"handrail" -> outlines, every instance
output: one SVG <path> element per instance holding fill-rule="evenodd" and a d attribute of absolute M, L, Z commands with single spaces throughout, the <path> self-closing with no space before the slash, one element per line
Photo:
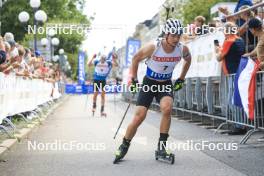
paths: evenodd
<path fill-rule="evenodd" d="M 255 9 L 259 7 L 264 6 L 264 2 L 260 2 L 262 3 L 259 3 L 246 9 L 244 9 L 238 12 L 234 13 L 230 15 L 225 16 L 225 18 L 228 18 L 237 16 L 245 12 Z"/>

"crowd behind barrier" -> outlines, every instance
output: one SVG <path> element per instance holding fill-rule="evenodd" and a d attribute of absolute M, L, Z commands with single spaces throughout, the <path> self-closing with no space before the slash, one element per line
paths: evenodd
<path fill-rule="evenodd" d="M 13 116 L 19 114 L 33 111 L 37 109 L 41 106 L 52 101 L 56 100 L 60 98 L 62 94 L 60 92 L 58 83 L 53 83 L 39 79 L 32 79 L 23 77 L 19 77 L 14 75 L 6 75 L 0 72 L 0 122 L 1 128 L 5 128 L 1 124 L 3 123 L 3 119 L 9 121 L 7 117 Z"/>
<path fill-rule="evenodd" d="M 61 72 L 59 63 L 52 62 L 43 56 L 40 51 L 25 47 L 19 43 L 15 41 L 15 37 L 11 32 L 6 32 L 4 36 L 0 36 L 0 130 L 3 129 L 8 133 L 7 127 L 6 129 L 4 125 L 8 125 L 15 129 L 15 126 L 10 119 L 15 115 L 21 117 L 26 121 L 32 117 L 31 114 L 35 114 L 37 117 L 37 112 L 41 112 L 40 107 L 46 107 L 59 98 L 60 98 L 64 91 L 64 84 L 62 83 L 65 78 L 63 73 Z"/>
<path fill-rule="evenodd" d="M 177 92 L 175 92 L 173 109 L 176 111 L 176 116 L 178 112 L 189 113 L 192 115 L 195 114 L 203 121 L 205 117 L 209 117 L 212 120 L 221 120 L 223 123 L 219 125 L 217 130 L 221 129 L 224 125 L 228 124 L 239 125 L 248 130 L 246 134 L 241 141 L 241 144 L 246 143 L 250 136 L 257 131 L 264 130 L 264 71 L 259 71 L 256 76 L 255 105 L 255 111 L 253 120 L 249 119 L 242 108 L 235 106 L 231 103 L 232 96 L 234 92 L 234 74 L 225 75 L 218 69 L 221 68 L 221 62 L 217 63 L 217 59 L 212 47 L 214 46 L 214 39 L 218 39 L 222 44 L 223 38 L 223 34 L 216 33 L 218 34 L 206 34 L 195 38 L 188 42 L 187 46 L 190 48 L 192 55 L 192 65 L 187 75 L 184 88 Z M 137 94 L 132 100 L 132 94 L 127 92 L 122 94 L 125 100 L 134 102 L 137 98 Z M 175 80 L 180 72 L 181 64 L 179 64 L 174 71 L 173 79 Z M 244 14 L 250 10 L 255 10 L 260 7 L 263 8 L 264 4 L 263 1 L 261 4 L 247 10 L 243 9 Z M 139 67 L 139 73 L 143 73 L 146 67 L 143 62 Z M 154 101 L 151 107 L 159 109 L 159 105 Z M 246 52 L 248 52 L 250 43 L 245 42 Z M 248 37 L 249 29 L 246 29 L 246 37 Z M 143 74 L 139 74 L 139 80 L 142 79 Z M 254 39 L 254 48 L 257 44 Z M 204 44 L 198 46 L 199 42 Z M 241 13 L 237 14 L 241 16 Z M 235 15 L 229 17 L 235 17 Z M 238 16 L 237 20 L 239 20 Z"/>

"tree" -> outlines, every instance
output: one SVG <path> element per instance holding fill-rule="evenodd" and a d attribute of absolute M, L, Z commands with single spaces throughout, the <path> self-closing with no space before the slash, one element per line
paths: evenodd
<path fill-rule="evenodd" d="M 82 14 L 82 12 L 84 5 L 85 0 L 42 0 L 40 9 L 43 10 L 47 13 L 48 19 L 47 23 L 42 26 L 45 28 L 47 24 L 60 24 L 64 23 L 71 24 L 83 24 L 87 26 L 90 25 L 89 21 L 86 16 Z M 4 5 L 2 11 L 2 35 L 6 32 L 12 32 L 15 36 L 15 40 L 21 43 L 27 47 L 29 42 L 33 40 L 33 34 L 27 34 L 26 27 L 21 24 L 18 19 L 18 14 L 24 10 L 28 12 L 31 16 L 30 21 L 27 23 L 33 25 L 33 9 L 31 8 L 28 0 L 8 0 Z M 59 48 L 63 48 L 65 51 L 65 53 L 69 55 L 69 62 L 71 65 L 74 74 L 72 75 L 76 76 L 77 68 L 77 56 L 79 48 L 82 42 L 85 38 L 85 34 L 80 34 L 75 31 L 71 34 L 60 34 L 56 35 L 60 40 L 60 44 L 55 53 L 57 52 Z M 46 36 L 46 34 L 42 35 L 38 34 L 38 39 Z"/>
<path fill-rule="evenodd" d="M 48 17 L 48 22 L 57 19 L 57 21 L 73 21 L 85 24 L 89 24 L 89 22 L 85 15 L 83 15 L 81 10 L 84 2 L 84 0 L 55 0 L 57 1 L 51 0 L 42 0 L 41 2 L 41 6 L 40 8 L 46 12 Z M 24 26 L 19 22 L 18 18 L 18 14 L 22 11 L 27 11 L 31 16 L 29 23 L 29 24 L 33 24 L 33 10 L 30 6 L 28 0 L 8 0 L 4 5 L 2 9 L 2 35 L 6 32 L 10 32 L 14 33 L 17 41 L 22 41 L 27 32 L 24 28 Z M 77 8 L 79 5 L 80 9 Z"/>
<path fill-rule="evenodd" d="M 205 17 L 207 20 L 208 22 L 210 19 L 210 8 L 214 5 L 219 2 L 237 2 L 237 0 L 189 0 L 183 5 L 182 12 L 183 17 L 186 24 L 189 23 L 193 22 L 195 17 L 200 15 Z"/>

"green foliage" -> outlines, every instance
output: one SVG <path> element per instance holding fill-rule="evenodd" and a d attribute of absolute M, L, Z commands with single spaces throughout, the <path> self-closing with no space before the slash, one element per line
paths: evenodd
<path fill-rule="evenodd" d="M 170 7 L 174 7 L 174 11 L 173 13 L 170 9 L 169 15 L 169 19 L 171 17 L 180 19 L 186 24 L 192 23 L 193 22 L 195 17 L 200 15 L 204 16 L 207 20 L 207 23 L 210 19 L 210 8 L 219 2 L 237 2 L 237 0 L 189 0 L 179 1 L 175 0 L 171 1 L 168 0 L 169 5 L 166 6 Z M 161 12 L 161 16 L 163 21 L 165 22 L 167 14 L 167 12 L 164 7 L 163 10 Z"/>
<path fill-rule="evenodd" d="M 71 24 L 83 24 L 88 26 L 90 24 L 86 16 L 82 14 L 82 11 L 84 6 L 85 0 L 42 0 L 40 9 L 45 11 L 48 17 L 48 21 L 42 26 L 46 28 L 46 24 L 60 24 L 64 23 Z M 9 0 L 3 5 L 2 12 L 2 29 L 1 34 L 4 34 L 6 32 L 12 32 L 15 36 L 16 41 L 17 41 L 28 47 L 28 42 L 33 40 L 33 34 L 27 34 L 26 26 L 24 26 L 18 21 L 18 16 L 21 11 L 27 11 L 30 15 L 30 20 L 27 25 L 33 25 L 33 9 L 30 7 L 29 0 Z M 63 48 L 68 56 L 70 64 L 72 68 L 73 73 L 76 77 L 77 65 L 77 56 L 79 47 L 86 36 L 78 34 L 75 30 L 71 35 L 67 34 L 60 34 L 56 35 L 60 41 L 60 45 L 56 49 L 55 53 L 57 53 L 58 49 Z M 41 35 L 39 34 L 37 35 L 38 41 L 41 38 L 46 37 L 46 34 Z"/>
<path fill-rule="evenodd" d="M 210 8 L 216 4 L 216 3 L 221 2 L 237 2 L 237 0 L 188 0 L 183 6 L 182 10 L 182 14 L 184 19 L 185 24 L 193 22 L 195 17 L 200 15 L 205 17 L 208 22 L 210 19 Z"/>

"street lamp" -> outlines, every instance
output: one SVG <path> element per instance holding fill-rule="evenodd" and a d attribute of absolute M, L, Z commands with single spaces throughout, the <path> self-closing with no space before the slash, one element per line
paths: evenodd
<path fill-rule="evenodd" d="M 54 55 L 54 48 L 58 46 L 60 42 L 58 38 L 54 37 L 55 38 L 51 38 L 51 37 L 55 35 L 55 31 L 54 30 L 50 30 L 48 34 L 50 38 L 50 51 L 51 51 L 50 54 L 50 58 L 55 58 L 53 57 Z M 56 56 L 56 58 L 59 58 L 59 56 Z"/>
<path fill-rule="evenodd" d="M 56 56 L 53 56 L 52 60 L 55 62 L 57 62 L 59 60 L 59 56 L 58 55 L 54 55 Z"/>
<path fill-rule="evenodd" d="M 23 24 L 28 22 L 30 18 L 29 14 L 27 13 L 29 12 L 23 11 L 21 12 L 20 13 L 18 17 L 20 22 L 23 23 Z"/>
<path fill-rule="evenodd" d="M 53 51 L 52 38 L 52 37 L 56 35 L 56 32 L 54 28 L 49 28 L 47 32 L 47 36 L 49 41 L 50 51 L 50 59 L 53 59 L 53 55 L 54 55 Z"/>
<path fill-rule="evenodd" d="M 34 9 L 38 9 L 40 6 L 41 5 L 41 1 L 39 0 L 30 0 L 30 6 Z"/>
<path fill-rule="evenodd" d="M 59 52 L 60 55 L 64 54 L 64 49 L 60 49 Z"/>
<path fill-rule="evenodd" d="M 54 28 L 49 28 L 47 33 L 49 37 L 52 37 L 56 35 L 56 32 Z"/>
<path fill-rule="evenodd" d="M 41 44 L 44 48 L 45 47 L 47 46 L 49 42 L 47 38 L 42 38 L 41 40 Z"/>
<path fill-rule="evenodd" d="M 59 63 L 60 67 L 63 72 L 66 72 L 69 65 L 69 62 L 67 60 L 67 55 L 64 55 L 65 51 L 64 53 L 64 49 L 60 49 L 59 52 Z"/>
<path fill-rule="evenodd" d="M 30 0 L 30 5 L 33 9 L 34 13 L 34 18 L 33 22 L 34 28 L 34 50 L 37 51 L 37 35 L 36 33 L 38 22 L 41 23 L 43 23 L 47 21 L 47 14 L 42 10 L 38 10 L 41 4 L 41 1 L 39 0 Z M 18 17 L 19 21 L 23 24 L 25 24 L 29 21 L 30 17 L 28 13 L 29 12 L 23 11 L 19 13 Z"/>
<path fill-rule="evenodd" d="M 51 42 L 53 46 L 58 46 L 60 42 L 59 39 L 55 37 L 56 38 L 52 38 Z"/>
<path fill-rule="evenodd" d="M 43 10 L 39 10 L 37 11 L 36 11 L 35 15 L 35 19 L 40 22 L 46 22 L 47 20 L 47 15 Z"/>

